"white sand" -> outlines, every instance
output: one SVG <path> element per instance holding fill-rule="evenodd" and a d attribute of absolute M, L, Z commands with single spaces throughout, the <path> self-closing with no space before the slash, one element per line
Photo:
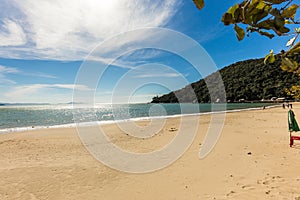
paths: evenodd
<path fill-rule="evenodd" d="M 210 115 L 202 116 L 197 135 L 192 145 L 184 155 L 172 165 L 156 172 L 144 174 L 130 174 L 108 168 L 93 158 L 81 143 L 75 129 L 71 128 L 57 129 L 48 129 L 19 133 L 0 134 L 0 199 L 99 199 L 103 200 L 112 199 L 144 199 L 148 200 L 161 199 L 188 199 L 250 199 L 282 199 L 293 200 L 300 196 L 300 141 L 296 141 L 293 148 L 289 148 L 289 135 L 287 129 L 287 109 L 275 108 L 263 110 L 247 111 L 227 114 L 225 124 L 220 139 L 212 152 L 203 161 L 198 158 L 199 149 L 209 125 Z M 149 152 L 159 148 L 170 142 L 176 133 L 172 128 L 178 129 L 179 118 L 168 119 L 162 131 L 153 138 L 143 140 L 130 137 L 122 133 L 116 125 L 105 125 L 104 130 L 109 133 L 111 140 L 117 145 L 129 151 L 142 152 Z M 299 123 L 300 117 L 300 104 L 294 104 L 294 110 Z M 146 126 L 148 122 L 139 122 L 139 126 Z"/>

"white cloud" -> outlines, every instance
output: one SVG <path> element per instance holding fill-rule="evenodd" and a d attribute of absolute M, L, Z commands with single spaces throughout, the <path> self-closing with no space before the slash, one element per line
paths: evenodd
<path fill-rule="evenodd" d="M 22 75 L 30 76 L 39 77 L 53 79 L 57 79 L 58 77 L 52 75 L 39 72 L 30 72 L 32 73 L 26 72 L 21 72 Z"/>
<path fill-rule="evenodd" d="M 12 99 L 25 98 L 23 97 L 34 95 L 40 91 L 44 91 L 47 89 L 62 89 L 73 90 L 75 86 L 77 90 L 85 91 L 89 91 L 90 90 L 87 86 L 81 85 L 67 84 L 33 84 L 31 85 L 27 85 L 19 86 L 12 88 L 11 87 L 11 91 L 4 94 L 5 97 Z M 51 98 L 51 95 L 49 95 L 47 96 Z"/>
<path fill-rule="evenodd" d="M 0 65 L 0 84 L 16 84 L 16 82 L 6 77 L 8 76 L 5 75 L 9 74 L 13 74 L 20 73 L 20 71 L 19 70 L 15 68 L 7 67 Z"/>
<path fill-rule="evenodd" d="M 2 27 L 0 27 L 0 46 L 17 46 L 24 45 L 26 42 L 26 36 L 21 26 L 15 22 L 4 18 Z"/>
<path fill-rule="evenodd" d="M 26 76 L 42 77 L 45 78 L 55 79 L 58 78 L 52 75 L 47 74 L 39 72 L 24 72 L 16 68 L 0 65 L 0 83 L 3 84 L 16 84 L 16 82 L 15 81 L 8 78 L 7 75 L 10 74 L 16 74 Z"/>
<path fill-rule="evenodd" d="M 176 73 L 155 73 L 153 74 L 144 74 L 136 75 L 135 78 L 157 78 L 161 77 L 166 78 L 170 78 L 179 77 L 183 75 Z"/>
<path fill-rule="evenodd" d="M 10 67 L 8 67 L 0 65 L 0 73 L 5 74 L 3 73 L 8 73 L 6 74 L 11 73 L 20 73 L 20 71 L 18 69 Z"/>
<path fill-rule="evenodd" d="M 20 12 L 18 13 L 11 13 L 10 16 L 0 16 L 0 19 L 9 33 L 9 37 L 18 40 L 9 40 L 10 42 L 0 44 L 0 57 L 34 58 L 64 60 L 77 60 L 82 59 L 98 44 L 104 40 L 116 34 L 138 28 L 149 27 L 161 27 L 167 24 L 170 19 L 177 10 L 181 1 L 177 0 L 167 0 L 161 1 L 145 0 L 143 1 L 131 0 L 45 0 L 41 1 L 33 0 L 12 0 L 7 3 L 14 7 L 13 12 Z M 0 38 L 8 37 L 5 32 L 1 32 Z M 148 36 L 141 36 L 141 35 L 136 37 L 143 38 Z M 16 49 L 15 45 L 22 45 Z M 26 37 L 28 41 L 25 46 Z M 21 20 L 19 16 L 23 16 Z"/>
<path fill-rule="evenodd" d="M 0 73 L 0 84 L 6 84 L 4 85 L 11 84 L 16 84 L 16 82 L 8 78 L 3 74 Z"/>
<path fill-rule="evenodd" d="M 74 90 L 72 89 L 76 88 L 76 90 L 87 91 L 92 90 L 87 87 L 88 86 L 82 85 L 66 84 L 53 84 L 51 85 L 45 85 L 45 87 L 50 87 L 54 88 L 67 89 Z"/>

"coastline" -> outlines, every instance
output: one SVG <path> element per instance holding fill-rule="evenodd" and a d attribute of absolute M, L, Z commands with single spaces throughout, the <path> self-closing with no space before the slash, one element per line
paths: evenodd
<path fill-rule="evenodd" d="M 198 154 L 211 120 L 210 114 L 198 116 L 183 116 L 189 118 L 200 118 L 199 127 L 196 137 L 188 150 L 173 164 L 159 171 L 143 174 L 129 174 L 111 169 L 94 159 L 83 146 L 78 136 L 75 128 L 53 128 L 6 134 L 0 134 L 0 199 L 139 199 L 250 199 L 293 199 L 300 197 L 298 169 L 300 162 L 300 143 L 296 141 L 296 145 L 292 148 L 289 147 L 289 134 L 287 130 L 287 109 L 277 107 L 268 109 L 255 109 L 244 111 L 227 113 L 223 130 L 220 138 L 212 152 L 206 158 L 199 160 Z M 178 128 L 179 117 L 167 118 L 162 131 L 153 137 L 145 140 L 133 138 L 123 133 L 116 124 L 101 125 L 114 143 L 120 147 L 135 152 L 149 152 L 162 147 L 175 137 L 176 131 L 171 131 Z M 293 103 L 296 120 L 300 121 L 300 103 Z M 136 121 L 142 127 L 147 125 L 148 121 Z"/>
<path fill-rule="evenodd" d="M 136 121 L 140 121 L 156 119 L 165 119 L 182 117 L 189 116 L 195 116 L 208 115 L 222 113 L 226 113 L 239 112 L 253 110 L 258 110 L 263 109 L 260 107 L 252 107 L 254 108 L 233 109 L 231 109 L 223 111 L 215 111 L 199 113 L 183 114 L 178 114 L 159 116 L 143 117 L 139 117 L 121 120 L 109 120 L 99 121 L 87 122 L 83 122 L 79 124 L 75 123 L 70 123 L 57 125 L 37 126 L 17 127 L 0 129 L 0 134 L 14 133 L 19 132 L 31 131 L 47 129 L 70 128 L 75 128 L 78 126 L 91 126 L 89 125 L 90 123 L 93 127 L 94 126 L 96 122 L 98 125 L 102 125 L 118 123 L 126 122 L 131 121 L 135 122 Z M 280 107 L 280 105 L 269 105 L 271 106 L 266 106 L 265 109 Z"/>

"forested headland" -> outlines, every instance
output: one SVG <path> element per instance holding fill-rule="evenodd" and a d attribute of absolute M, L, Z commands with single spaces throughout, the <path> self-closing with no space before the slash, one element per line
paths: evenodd
<path fill-rule="evenodd" d="M 242 100 L 251 101 L 269 100 L 273 97 L 290 99 L 291 97 L 284 91 L 294 85 L 300 85 L 300 78 L 297 74 L 285 71 L 280 68 L 281 62 L 278 58 L 274 63 L 268 64 L 264 64 L 264 58 L 260 59 L 253 59 L 237 62 L 219 70 L 223 81 L 226 93 L 226 102 L 237 102 Z M 153 97 L 151 104 L 152 103 L 179 103 L 178 99 L 175 94 L 180 94 L 180 96 L 184 96 L 184 98 L 180 99 L 180 102 L 195 102 L 204 103 L 217 101 L 215 99 L 211 99 L 206 83 L 208 81 L 213 82 L 218 77 L 216 72 L 204 78 L 189 85 L 194 89 L 197 99 L 187 91 L 189 87 L 185 87 L 179 90 L 170 92 L 169 94 Z"/>

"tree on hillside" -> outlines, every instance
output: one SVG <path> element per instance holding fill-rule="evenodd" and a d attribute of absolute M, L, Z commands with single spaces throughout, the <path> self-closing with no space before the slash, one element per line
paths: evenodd
<path fill-rule="evenodd" d="M 229 8 L 227 12 L 223 14 L 222 21 L 226 26 L 233 25 L 234 30 L 239 41 L 244 39 L 245 35 L 249 35 L 254 32 L 256 32 L 271 39 L 276 36 L 287 36 L 290 38 L 285 46 L 280 53 L 281 61 L 281 68 L 286 71 L 297 73 L 300 77 L 300 67 L 299 63 L 300 51 L 300 26 L 299 28 L 300 18 L 296 19 L 295 18 L 299 5 L 294 3 L 294 0 L 245 0 Z M 268 63 L 275 63 L 275 57 L 272 49 L 263 62 Z M 193 1 L 197 8 L 201 10 L 204 6 L 204 0 L 193 0 Z M 300 93 L 294 90 L 300 90 L 300 87 L 293 87 L 288 90 L 290 94 Z M 298 95 L 294 95 L 295 98 Z"/>

